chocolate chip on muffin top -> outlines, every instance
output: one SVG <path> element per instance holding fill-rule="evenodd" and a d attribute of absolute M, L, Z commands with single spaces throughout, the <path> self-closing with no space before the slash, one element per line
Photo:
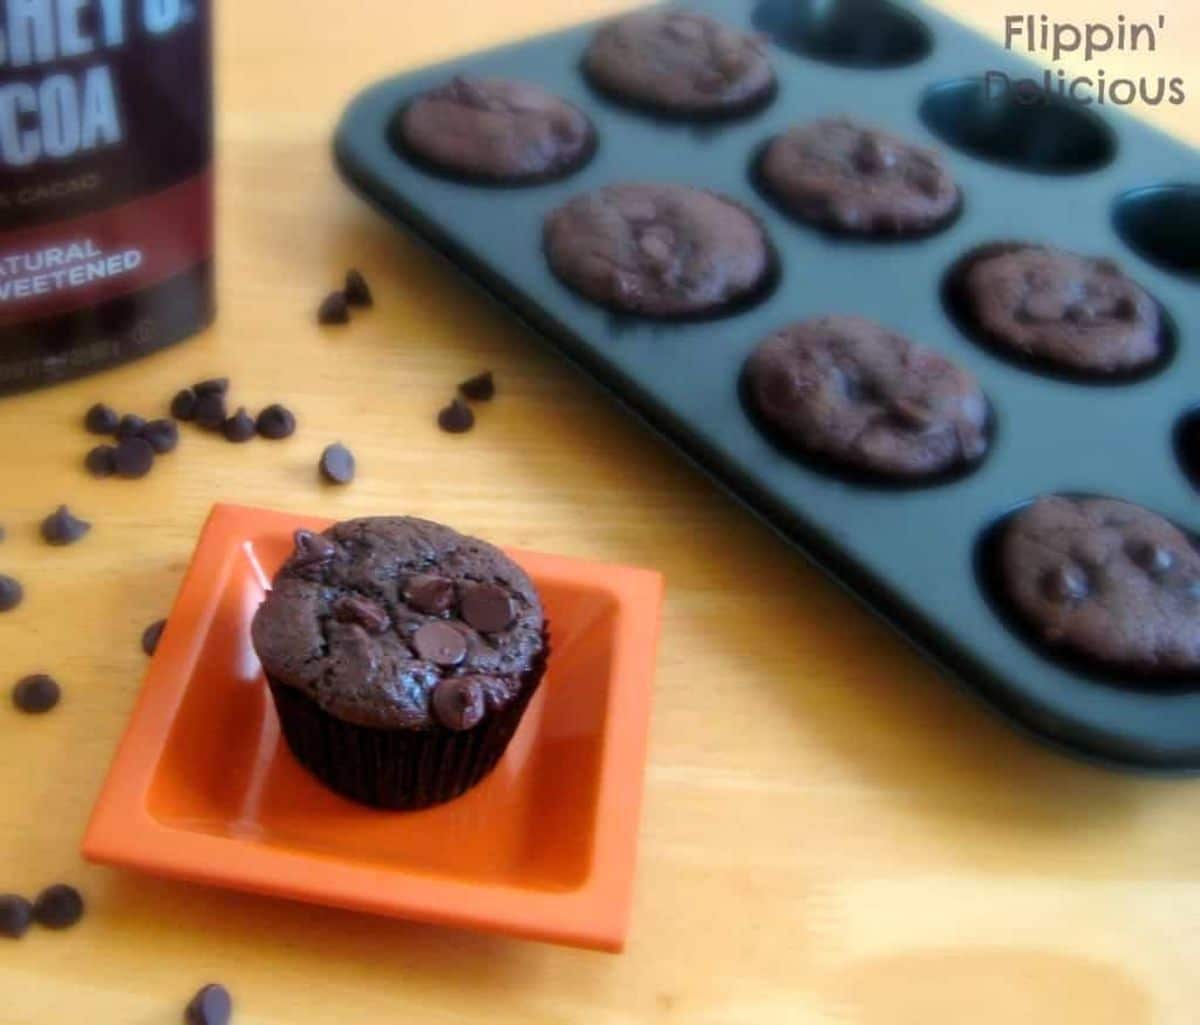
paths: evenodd
<path fill-rule="evenodd" d="M 379 728 L 463 730 L 475 724 L 488 712 L 503 708 L 520 693 L 522 676 L 538 661 L 544 646 L 544 619 L 540 601 L 528 576 L 498 549 L 437 524 L 409 517 L 350 520 L 322 533 L 298 531 L 293 551 L 253 623 L 254 645 L 271 680 L 304 692 L 327 712 L 349 722 Z"/>

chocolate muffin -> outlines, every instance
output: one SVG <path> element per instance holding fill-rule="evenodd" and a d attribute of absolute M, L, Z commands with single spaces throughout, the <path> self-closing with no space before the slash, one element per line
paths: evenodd
<path fill-rule="evenodd" d="M 1011 243 L 985 245 L 962 260 L 951 278 L 951 300 L 968 330 L 1005 354 L 1075 376 L 1106 377 L 1129 375 L 1149 367 L 1164 355 L 1164 329 L 1158 304 L 1111 260 L 1091 258 L 1048 246 Z"/>
<path fill-rule="evenodd" d="M 844 118 L 830 118 L 794 128 L 774 138 L 765 149 L 759 169 L 765 190 L 785 209 L 799 219 L 832 232 L 872 236 L 911 237 L 930 233 L 952 221 L 961 206 L 960 191 L 939 154 L 912 144 L 892 134 L 868 128 Z"/>
<path fill-rule="evenodd" d="M 1018 613 L 1048 646 L 1109 668 L 1149 676 L 1172 676 L 1200 671 L 1200 554 L 1193 540 L 1164 518 L 1141 506 L 1113 499 L 1046 496 L 1019 512 L 1004 530 L 999 555 L 1003 591 Z"/>
<path fill-rule="evenodd" d="M 761 106 L 773 96 L 776 81 L 761 38 L 743 34 L 701 14 L 676 10 L 634 11 L 599 28 L 584 58 L 584 69 L 591 82 L 604 93 L 625 104 L 645 108 L 661 114 L 695 118 L 731 117 Z"/>
<path fill-rule="evenodd" d="M 667 318 L 717 313 L 752 297 L 766 287 L 774 268 L 773 250 L 762 226 L 754 216 L 735 202 L 702 190 L 677 185 L 622 184 L 573 199 L 550 215 L 545 228 L 545 247 L 552 270 L 565 283 L 593 301 L 619 312 Z"/>
<path fill-rule="evenodd" d="M 548 646 L 541 602 L 528 576 L 497 548 L 437 524 L 409 517 L 347 520 L 320 534 L 297 531 L 294 552 L 279 572 L 253 623 L 252 636 L 276 705 L 284 737 L 296 758 L 329 787 L 350 798 L 382 808 L 415 809 L 457 798 L 490 772 L 505 750 L 542 678 Z"/>
<path fill-rule="evenodd" d="M 590 120 L 578 109 L 531 83 L 495 78 L 471 79 L 460 77 L 417 98 L 402 111 L 397 126 L 400 144 L 411 156 L 441 171 L 467 179 L 502 184 L 527 184 L 564 176 L 580 168 L 594 152 L 595 136 Z"/>
<path fill-rule="evenodd" d="M 973 376 L 950 361 L 867 319 L 848 316 L 828 316 L 788 327 L 764 341 L 748 358 L 744 379 L 748 400 L 769 431 L 805 454 L 850 470 L 888 478 L 915 480 L 947 473 L 978 462 L 988 449 L 988 402 Z"/>

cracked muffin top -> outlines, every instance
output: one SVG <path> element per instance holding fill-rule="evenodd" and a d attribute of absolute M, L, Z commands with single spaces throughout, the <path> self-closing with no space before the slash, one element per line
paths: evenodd
<path fill-rule="evenodd" d="M 406 516 L 346 520 L 321 533 L 297 531 L 294 551 L 275 578 L 272 589 L 255 616 L 252 629 L 253 644 L 272 682 L 301 690 L 332 716 L 361 725 L 389 729 L 468 729 L 515 699 L 523 690 L 524 676 L 544 658 L 544 620 L 541 602 L 528 575 L 496 547 L 432 522 Z"/>

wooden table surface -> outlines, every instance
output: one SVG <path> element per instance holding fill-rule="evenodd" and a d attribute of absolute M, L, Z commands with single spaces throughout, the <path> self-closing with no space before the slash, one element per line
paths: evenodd
<path fill-rule="evenodd" d="M 474 0 L 470 4 L 311 0 L 258 0 L 220 5 L 220 314 L 217 326 L 198 339 L 137 365 L 52 390 L 0 402 L 0 521 L 8 527 L 0 567 L 25 579 L 26 605 L 0 620 L 0 669 L 6 679 L 42 670 L 61 677 L 67 697 L 55 714 L 35 722 L 0 708 L 0 888 L 28 892 L 60 879 L 79 884 L 90 904 L 87 919 L 64 935 L 37 930 L 0 950 L 0 1024 L 171 1024 L 198 984 L 221 979 L 235 992 L 238 1025 L 394 1022 L 591 1023 L 942 1025 L 1137 1025 L 1196 1022 L 1200 985 L 1194 965 L 1200 936 L 1200 784 L 1127 778 L 1072 763 L 1025 742 L 963 698 L 905 645 L 447 270 L 361 205 L 334 177 L 327 144 L 338 109 L 357 86 L 391 71 L 621 9 L 624 0 Z M 87 867 L 76 853 L 83 826 L 140 683 L 142 627 L 167 611 L 204 515 L 218 499 L 338 516 L 402 511 L 440 519 L 498 542 L 661 568 L 669 584 L 629 950 L 615 957 L 313 908 Z M 232 375 L 236 400 L 254 407 L 281 398 L 297 408 L 303 428 L 288 444 L 237 447 L 194 433 L 142 483 L 90 481 L 79 468 L 88 441 L 77 422 L 92 400 L 152 413 L 181 384 L 216 373 Z M 496 367 L 502 393 L 470 437 L 445 437 L 430 422 L 455 382 L 482 367 Z M 313 304 L 349 264 L 362 265 L 376 286 L 379 307 L 342 332 L 313 325 Z M 1194 74 L 1200 15 L 1189 0 L 1163 0 L 1170 24 L 1159 54 L 1107 67 Z M 96 526 L 75 549 L 48 549 L 35 539 L 38 519 L 64 500 Z M 361 479 L 340 492 L 317 487 L 313 461 L 336 438 L 358 451 Z M 953 0 L 982 29 L 999 32 L 1006 0 Z M 1185 106 L 1148 112 L 1197 142 L 1199 96 Z M 1114 16 L 1116 1 L 1060 0 L 1055 16 Z"/>

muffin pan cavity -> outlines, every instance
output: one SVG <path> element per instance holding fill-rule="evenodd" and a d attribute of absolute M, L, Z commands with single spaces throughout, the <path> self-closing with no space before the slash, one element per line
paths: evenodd
<path fill-rule="evenodd" d="M 920 19 L 886 0 L 760 0 L 753 12 L 753 25 L 780 46 L 806 57 L 831 64 L 858 69 L 888 69 L 914 64 L 926 58 L 934 48 L 932 35 Z"/>
<path fill-rule="evenodd" d="M 1195 265 L 1195 230 L 1169 231 L 1171 220 L 1193 224 L 1189 197 L 1122 194 L 1127 189 L 1172 181 L 1200 182 L 1197 153 L 1114 110 L 988 101 L 976 76 L 995 69 L 1014 81 L 1038 74 L 1031 66 L 928 6 L 896 0 L 697 0 L 681 6 L 716 19 L 739 33 L 764 32 L 779 92 L 775 105 L 729 122 L 653 117 L 597 94 L 580 66 L 597 29 L 591 24 L 380 81 L 351 102 L 334 143 L 342 175 L 371 203 L 440 252 L 559 353 L 608 389 L 622 404 L 991 707 L 1019 727 L 1063 749 L 1122 768 L 1200 772 L 1200 687 L 1148 688 L 1137 679 L 1117 680 L 1050 656 L 1007 622 L 976 571 L 981 531 L 1015 503 L 1046 493 L 1110 494 L 1152 509 L 1191 532 L 1200 531 L 1200 508 L 1172 448 L 1180 412 L 1193 408 L 1200 371 L 1200 305 L 1186 267 Z M 979 462 L 915 486 L 858 477 L 778 443 L 743 402 L 743 366 L 756 345 L 788 325 L 834 315 L 866 317 L 943 356 L 974 376 L 990 404 L 990 448 Z M 545 256 L 546 217 L 574 198 L 622 183 L 666 183 L 708 190 L 749 208 L 775 243 L 777 273 L 768 290 L 721 316 L 669 321 L 611 311 L 575 293 L 556 277 Z M 959 327 L 944 293 L 957 261 L 985 246 L 1015 240 L 1113 261 L 1166 311 L 1166 350 L 1155 364 L 1104 388 L 1001 358 Z M 941 154 L 962 196 L 962 215 L 940 233 L 879 244 L 810 229 L 761 194 L 754 169 L 761 144 L 791 127 L 842 116 Z M 414 96 L 456 75 L 526 79 L 581 109 L 594 123 L 599 143 L 593 160 L 572 178 L 504 193 L 430 175 L 392 148 L 388 125 Z"/>
<path fill-rule="evenodd" d="M 1180 422 L 1176 432 L 1176 450 L 1181 465 L 1194 487 L 1200 490 L 1200 405 L 1187 413 Z"/>
<path fill-rule="evenodd" d="M 1137 189 L 1123 194 L 1114 205 L 1114 222 L 1117 231 L 1125 242 L 1147 260 L 1165 269 L 1193 279 L 1200 279 L 1200 184 L 1170 184 Z"/>
<path fill-rule="evenodd" d="M 1086 108 L 1055 97 L 1039 105 L 1024 104 L 1010 93 L 991 96 L 982 79 L 969 78 L 944 82 L 929 90 L 921 103 L 920 114 L 927 127 L 947 145 L 982 160 L 1025 171 L 1052 174 L 1078 174 L 1102 168 L 1116 156 L 1117 140 L 1103 121 Z"/>

